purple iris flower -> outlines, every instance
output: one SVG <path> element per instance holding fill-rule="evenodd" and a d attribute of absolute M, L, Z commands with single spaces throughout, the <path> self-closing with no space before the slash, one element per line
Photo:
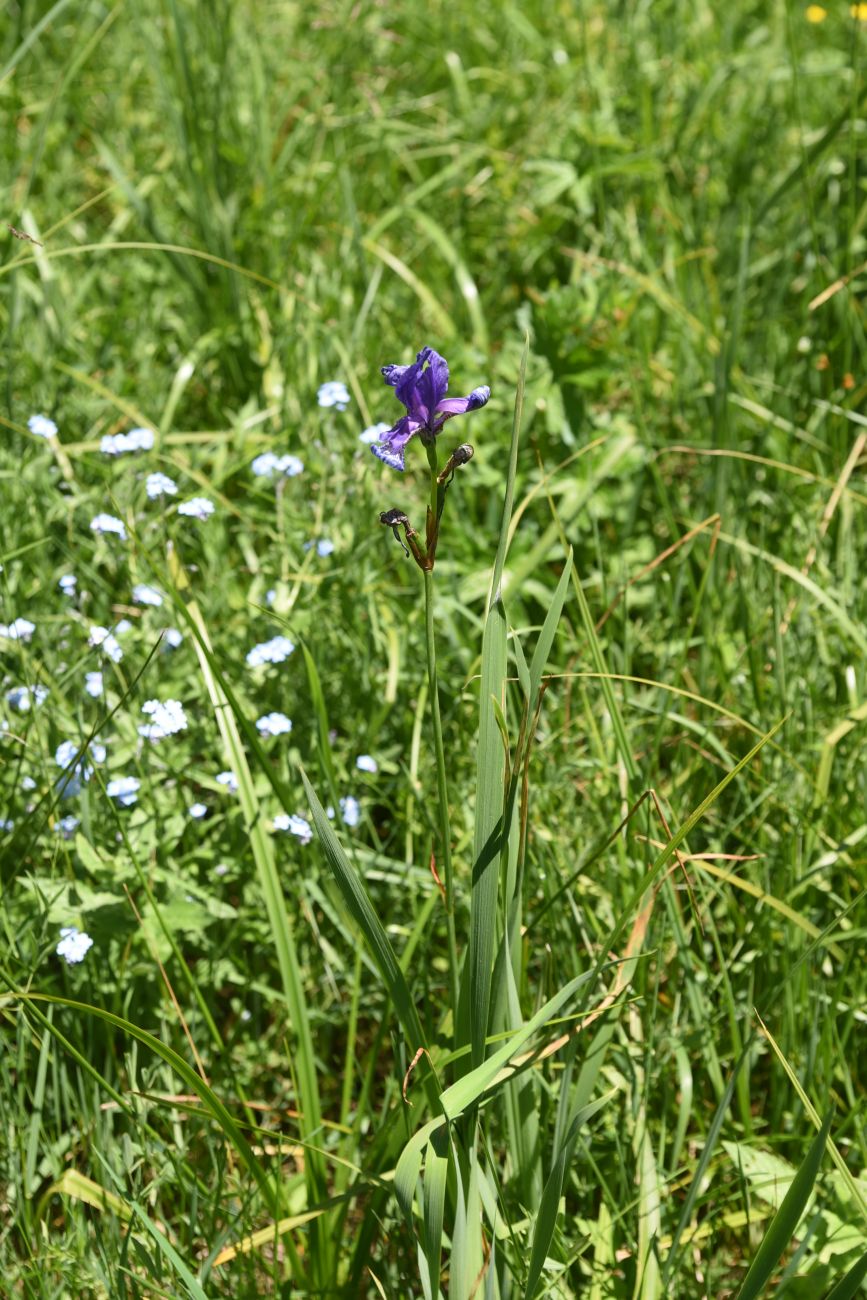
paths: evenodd
<path fill-rule="evenodd" d="M 482 386 L 474 389 L 468 397 L 447 397 L 449 371 L 446 360 L 430 347 L 425 347 L 418 353 L 416 362 L 408 366 L 388 365 L 382 367 L 382 374 L 387 384 L 394 388 L 397 397 L 408 412 L 371 447 L 372 453 L 391 468 L 401 471 L 405 470 L 404 455 L 406 444 L 417 434 L 426 443 L 432 442 L 447 420 L 484 406 L 490 398 L 490 387 Z"/>

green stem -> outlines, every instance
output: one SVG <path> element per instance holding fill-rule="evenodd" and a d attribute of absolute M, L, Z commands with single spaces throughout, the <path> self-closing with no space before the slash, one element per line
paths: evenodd
<path fill-rule="evenodd" d="M 451 1001 L 455 1030 L 457 1027 L 458 1001 L 458 966 L 454 911 L 454 890 L 451 851 L 451 836 L 445 759 L 438 694 L 434 623 L 433 574 L 431 570 L 424 570 L 427 660 L 437 777 L 437 786 L 440 822 L 440 832 L 448 939 Z"/>

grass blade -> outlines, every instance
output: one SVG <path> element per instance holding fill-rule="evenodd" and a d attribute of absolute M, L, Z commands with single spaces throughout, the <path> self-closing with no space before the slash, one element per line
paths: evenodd
<path fill-rule="evenodd" d="M 335 880 L 349 910 L 366 940 L 386 989 L 394 1004 L 406 1041 L 407 1049 L 413 1054 L 421 1047 L 427 1047 L 427 1041 L 406 981 L 390 942 L 363 886 L 342 848 L 319 800 L 303 769 L 301 775 L 316 830 Z M 438 1088 L 432 1071 L 425 1071 L 425 1086 L 430 1099 L 436 1100 Z"/>
<path fill-rule="evenodd" d="M 839 1281 L 828 1295 L 825 1300 L 852 1300 L 867 1277 L 867 1253 L 865 1253 Z"/>
<path fill-rule="evenodd" d="M 524 1300 L 531 1300 L 536 1294 L 539 1281 L 556 1224 L 565 1175 L 579 1131 L 590 1118 L 607 1104 L 616 1093 L 614 1089 L 602 1097 L 582 1108 L 575 1114 L 564 1140 L 556 1154 L 551 1171 L 545 1185 L 535 1223 L 528 1275 L 524 1293 Z"/>
<path fill-rule="evenodd" d="M 98 1007 L 54 995 L 17 992 L 9 996 L 28 1002 L 45 1002 L 67 1008 L 77 1013 L 94 1017 L 136 1039 L 163 1059 L 178 1075 L 190 1091 L 199 1096 L 206 1110 L 219 1126 L 258 1185 L 270 1212 L 276 1216 L 279 1208 L 279 1200 L 273 1184 L 258 1161 L 233 1117 L 214 1091 L 182 1057 L 150 1032 L 115 1014 Z M 53 1024 L 49 1028 L 54 1033 Z"/>
<path fill-rule="evenodd" d="M 783 1252 L 795 1233 L 814 1186 L 823 1157 L 832 1119 L 832 1112 L 829 1112 L 811 1145 L 779 1209 L 773 1217 L 735 1300 L 758 1300 L 775 1269 Z"/>
<path fill-rule="evenodd" d="M 469 1011 L 469 1035 L 472 1064 L 478 1065 L 484 1056 L 490 1006 L 493 957 L 497 926 L 497 893 L 499 858 L 503 829 L 505 758 L 497 720 L 497 707 L 504 711 L 507 662 L 507 623 L 501 595 L 502 574 L 506 555 L 515 482 L 529 341 L 525 341 L 515 402 L 508 473 L 498 547 L 493 568 L 486 621 L 483 636 L 475 819 L 473 847 L 473 869 L 469 947 L 461 996 Z"/>
<path fill-rule="evenodd" d="M 570 981 L 552 997 L 496 1051 L 468 1074 L 445 1090 L 440 1097 L 440 1105 L 447 1118 L 452 1121 L 481 1098 L 482 1094 L 498 1083 L 513 1075 L 514 1071 L 510 1066 L 511 1059 L 530 1038 L 551 1019 L 578 989 L 592 979 L 597 972 L 591 970 L 576 977 Z"/>
<path fill-rule="evenodd" d="M 187 1289 L 187 1294 L 194 1300 L 208 1300 L 206 1292 L 191 1272 L 173 1245 L 137 1204 L 133 1203 L 130 1208 L 134 1217 L 148 1233 L 177 1276 Z"/>

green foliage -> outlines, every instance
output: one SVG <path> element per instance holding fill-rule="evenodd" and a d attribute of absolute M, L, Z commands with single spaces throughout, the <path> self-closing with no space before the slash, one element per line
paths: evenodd
<path fill-rule="evenodd" d="M 864 131 L 863 22 L 844 5 L 811 22 L 804 6 L 690 3 L 256 4 L 248 0 L 146 0 L 135 7 L 18 1 L 0 24 L 0 138 L 7 223 L 0 235 L 0 309 L 6 362 L 0 394 L 0 625 L 30 619 L 33 638 L 0 637 L 0 1035 L 0 1183 L 3 1286 L 28 1300 L 67 1296 L 574 1297 L 864 1294 L 867 1149 L 863 1088 L 865 764 L 864 416 L 867 342 L 859 303 L 867 248 L 858 147 Z M 376 462 L 357 435 L 399 411 L 377 367 L 407 360 L 426 342 L 448 357 L 454 394 L 489 382 L 492 402 L 441 434 L 441 448 L 469 438 L 477 453 L 449 487 L 430 591 L 377 517 L 397 505 L 424 535 L 429 467 L 415 442 L 403 477 Z M 154 741 L 139 735 L 146 700 L 181 700 L 187 729 Z M 138 425 L 154 431 L 153 450 L 110 457 L 100 441 Z M 263 451 L 299 456 L 304 472 L 268 481 L 250 469 Z M 250 665 L 247 653 L 280 634 L 298 647 L 282 663 Z M 79 965 L 55 954 L 67 925 L 94 939 Z M 318 406 L 317 389 L 331 379 L 348 385 L 348 409 Z M 126 619 L 117 663 L 89 642 Z M 177 481 L 178 497 L 148 498 L 145 477 L 158 470 Z M 63 774 L 53 756 L 65 741 L 93 773 Z M 178 502 L 201 495 L 216 507 L 204 522 L 177 514 Z M 128 541 L 89 529 L 100 511 L 123 519 Z M 140 782 L 133 805 L 107 793 L 120 776 Z M 442 745 L 431 723 L 432 626 Z M 27 431 L 40 410 L 59 425 L 52 441 Z M 279 711 L 293 730 L 272 736 L 256 722 Z M 138 583 L 159 589 L 162 606 L 135 600 Z"/>

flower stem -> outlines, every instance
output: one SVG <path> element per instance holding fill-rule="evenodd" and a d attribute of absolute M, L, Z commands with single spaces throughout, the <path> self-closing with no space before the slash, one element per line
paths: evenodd
<path fill-rule="evenodd" d="M 427 663 L 437 777 L 437 785 L 448 941 L 451 1003 L 454 1022 L 456 1027 L 458 1010 L 458 967 L 454 909 L 454 890 L 451 851 L 451 836 L 445 759 L 438 694 L 434 620 L 433 572 L 429 569 L 424 571 L 426 618 Z"/>

